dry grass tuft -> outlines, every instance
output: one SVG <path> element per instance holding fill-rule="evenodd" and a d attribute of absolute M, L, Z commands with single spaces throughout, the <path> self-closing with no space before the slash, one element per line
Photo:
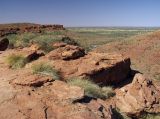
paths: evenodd
<path fill-rule="evenodd" d="M 26 58 L 24 56 L 20 55 L 19 55 L 11 54 L 13 55 L 9 55 L 6 59 L 7 62 L 12 69 L 16 69 L 24 67 L 27 62 Z"/>
<path fill-rule="evenodd" d="M 97 98 L 106 99 L 114 95 L 114 91 L 113 91 L 112 87 L 104 87 L 102 88 L 98 86 L 98 85 L 87 79 L 73 78 L 69 80 L 68 79 L 68 84 L 76 86 L 78 86 L 84 89 L 85 93 L 85 95 L 90 97 Z"/>
<path fill-rule="evenodd" d="M 59 80 L 60 78 L 60 76 L 57 70 L 56 70 L 52 67 L 49 65 L 45 63 L 41 62 L 42 63 L 34 64 L 32 67 L 32 71 L 34 74 L 47 75 L 53 77 L 54 80 Z"/>

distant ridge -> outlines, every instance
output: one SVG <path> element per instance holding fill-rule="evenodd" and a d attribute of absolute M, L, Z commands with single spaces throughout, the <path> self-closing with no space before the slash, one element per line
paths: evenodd
<path fill-rule="evenodd" d="M 9 34 L 14 34 L 27 32 L 31 32 L 40 33 L 45 30 L 49 31 L 60 30 L 64 30 L 65 28 L 64 29 L 63 25 L 56 24 L 46 25 L 37 24 L 31 23 L 12 23 L 8 24 L 0 24 L 0 35 L 1 37 Z"/>

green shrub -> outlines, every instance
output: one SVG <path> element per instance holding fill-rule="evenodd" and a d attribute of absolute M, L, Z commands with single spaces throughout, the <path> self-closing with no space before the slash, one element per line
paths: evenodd
<path fill-rule="evenodd" d="M 74 45 L 79 46 L 79 45 L 75 40 L 70 38 L 71 37 L 63 37 L 62 40 L 62 42 L 66 43 L 70 45 Z"/>
<path fill-rule="evenodd" d="M 39 45 L 41 50 L 42 50 L 46 53 L 47 53 L 53 50 L 54 49 L 53 46 L 50 46 L 52 45 L 44 41 L 38 42 Z"/>
<path fill-rule="evenodd" d="M 78 86 L 84 89 L 85 93 L 85 95 L 91 97 L 95 98 L 99 98 L 104 99 L 109 98 L 109 97 L 114 95 L 113 91 L 111 87 L 104 87 L 102 88 L 100 87 L 96 84 L 87 79 L 74 78 L 69 80 L 68 79 L 68 84 L 76 86 Z"/>
<path fill-rule="evenodd" d="M 53 36 L 58 35 L 63 35 L 64 33 L 64 31 L 62 30 L 58 30 L 56 31 L 43 31 L 43 34 L 48 35 L 55 35 Z"/>
<path fill-rule="evenodd" d="M 155 79 L 160 81 L 160 74 L 157 74 L 155 75 L 154 76 Z"/>
<path fill-rule="evenodd" d="M 146 114 L 141 117 L 139 118 L 142 119 L 160 119 L 160 114 Z"/>
<path fill-rule="evenodd" d="M 113 88 L 110 86 L 106 86 L 101 88 L 103 95 L 105 95 L 107 97 L 111 97 L 115 95 L 114 91 L 113 93 Z"/>
<path fill-rule="evenodd" d="M 60 78 L 59 72 L 49 65 L 45 63 L 41 62 L 42 63 L 35 64 L 32 66 L 32 70 L 34 74 L 48 75 L 49 76 L 53 77 L 53 79 L 57 80 L 61 79 Z"/>
<path fill-rule="evenodd" d="M 12 69 L 16 69 L 24 67 L 27 62 L 26 58 L 24 56 L 20 55 L 19 55 L 11 54 L 13 55 L 9 55 L 6 60 L 9 65 Z"/>

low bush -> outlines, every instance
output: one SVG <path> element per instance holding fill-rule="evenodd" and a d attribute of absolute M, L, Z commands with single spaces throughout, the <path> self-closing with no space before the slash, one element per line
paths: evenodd
<path fill-rule="evenodd" d="M 155 75 L 154 76 L 155 79 L 160 81 L 160 74 L 157 74 Z"/>
<path fill-rule="evenodd" d="M 62 42 L 66 43 L 70 45 L 74 45 L 79 46 L 79 45 L 75 40 L 70 38 L 71 37 L 63 37 L 62 40 Z"/>
<path fill-rule="evenodd" d="M 42 50 L 46 53 L 47 53 L 53 50 L 54 49 L 53 46 L 50 46 L 52 45 L 44 41 L 40 41 L 42 42 L 38 42 L 38 46 L 39 45 L 41 50 Z"/>
<path fill-rule="evenodd" d="M 113 88 L 110 86 L 104 86 L 106 87 L 102 87 L 101 90 L 103 95 L 106 95 L 104 96 L 108 98 L 114 96 L 116 94 L 113 92 Z"/>
<path fill-rule="evenodd" d="M 47 35 L 54 35 L 52 36 L 59 35 L 64 35 L 64 32 L 66 31 L 62 30 L 58 30 L 56 31 L 42 31 L 42 34 Z"/>
<path fill-rule="evenodd" d="M 139 118 L 141 119 L 160 119 L 160 114 L 144 114 L 144 115 Z"/>
<path fill-rule="evenodd" d="M 111 87 L 102 87 L 104 88 L 99 87 L 99 86 L 88 79 L 73 78 L 68 80 L 68 84 L 80 87 L 84 89 L 85 93 L 86 96 L 96 98 L 106 99 L 114 95 L 114 93 Z"/>
<path fill-rule="evenodd" d="M 42 63 L 35 64 L 32 66 L 32 70 L 34 74 L 47 75 L 53 77 L 54 80 L 59 80 L 60 78 L 59 72 L 49 65 L 45 63 L 41 62 Z"/>
<path fill-rule="evenodd" d="M 9 55 L 6 60 L 9 65 L 12 69 L 16 69 L 24 67 L 27 62 L 26 58 L 24 56 L 20 55 L 19 55 L 11 54 L 13 55 Z"/>

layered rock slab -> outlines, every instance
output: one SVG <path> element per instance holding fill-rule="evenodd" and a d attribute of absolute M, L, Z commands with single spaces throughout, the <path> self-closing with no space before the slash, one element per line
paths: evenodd
<path fill-rule="evenodd" d="M 120 82 L 125 79 L 126 79 L 130 72 L 130 59 L 128 58 L 126 58 L 119 54 L 114 53 L 110 54 L 106 53 L 96 53 L 90 52 L 89 54 L 85 55 L 85 56 L 75 60 L 68 60 L 70 61 L 62 60 L 54 60 L 52 63 L 52 64 L 55 68 L 61 72 L 65 79 L 68 79 L 74 77 L 90 78 L 93 79 L 94 82 L 99 83 L 108 84 L 113 83 L 115 84 Z"/>

